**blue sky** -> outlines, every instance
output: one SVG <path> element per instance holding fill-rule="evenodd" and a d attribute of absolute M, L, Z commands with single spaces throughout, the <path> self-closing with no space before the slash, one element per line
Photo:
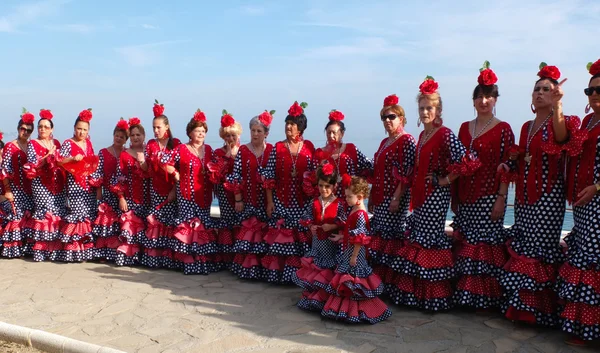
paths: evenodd
<path fill-rule="evenodd" d="M 407 112 L 408 131 L 416 135 L 417 108 L 415 100 L 418 86 L 426 75 L 433 75 L 440 84 L 446 125 L 457 131 L 459 124 L 474 117 L 471 95 L 483 60 L 489 60 L 498 76 L 501 96 L 497 106 L 499 118 L 510 122 L 517 135 L 523 122 L 531 118 L 529 104 L 538 64 L 542 61 L 558 66 L 568 81 L 565 85 L 565 112 L 582 116 L 586 100 L 582 91 L 589 79 L 585 64 L 600 57 L 597 47 L 597 20 L 600 16 L 600 2 L 569 0 L 480 2 L 433 1 L 419 2 L 379 1 L 229 1 L 214 2 L 176 1 L 114 1 L 73 0 L 21 1 L 3 0 L 0 4 L 0 40 L 2 44 L 2 83 L 0 87 L 0 128 L 10 139 L 23 106 L 36 113 L 43 107 L 54 111 L 57 139 L 70 138 L 74 119 L 79 111 L 92 106 L 94 113 L 91 136 L 97 150 L 111 143 L 110 132 L 119 117 L 139 116 L 149 128 L 154 98 L 164 103 L 177 136 L 185 140 L 184 126 L 198 107 L 206 112 L 209 124 L 208 142 L 214 146 L 221 145 L 217 133 L 221 109 L 226 108 L 246 128 L 243 141 L 247 141 L 247 121 L 265 109 L 277 109 L 270 142 L 283 138 L 283 120 L 293 100 L 309 102 L 306 113 L 310 123 L 305 136 L 321 146 L 324 141 L 323 129 L 329 111 L 335 108 L 345 113 L 347 128 L 346 141 L 355 143 L 371 156 L 384 134 L 378 114 L 385 96 L 396 92 Z"/>

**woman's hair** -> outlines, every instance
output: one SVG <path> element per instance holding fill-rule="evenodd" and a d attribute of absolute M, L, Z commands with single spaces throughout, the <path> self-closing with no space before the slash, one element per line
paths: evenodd
<path fill-rule="evenodd" d="M 335 120 L 329 120 L 327 124 L 326 125 L 324 130 L 327 131 L 328 127 L 332 126 L 330 125 L 335 125 L 339 126 L 341 132 L 344 133 L 345 133 L 346 129 L 344 124 L 343 121 Z"/>
<path fill-rule="evenodd" d="M 560 83 L 556 80 L 548 77 L 542 77 L 538 79 L 535 83 L 536 84 L 544 80 L 547 80 L 551 82 L 552 84 L 557 85 Z"/>
<path fill-rule="evenodd" d="M 303 114 L 298 115 L 300 116 L 292 116 L 288 115 L 285 120 L 285 124 L 286 123 L 290 122 L 296 124 L 300 135 L 303 135 L 303 133 L 307 127 L 307 119 L 305 115 Z"/>
<path fill-rule="evenodd" d="M 38 127 L 42 121 L 48 121 L 52 130 L 54 128 L 54 124 L 52 120 L 50 119 L 42 119 L 38 120 Z"/>
<path fill-rule="evenodd" d="M 420 93 L 417 97 L 417 103 L 420 103 L 421 100 L 427 100 L 433 104 L 437 109 L 439 115 L 441 116 L 442 111 L 443 109 L 443 105 L 441 97 L 439 93 L 435 92 L 436 93 L 428 94 L 424 94 Z"/>
<path fill-rule="evenodd" d="M 168 133 L 168 140 L 166 145 L 166 149 L 170 150 L 174 148 L 174 143 L 170 125 L 168 117 L 165 115 L 159 115 L 161 116 L 156 116 L 153 120 L 161 119 L 165 126 L 168 126 L 167 135 Z"/>
<path fill-rule="evenodd" d="M 592 83 L 590 82 L 596 78 L 600 78 L 600 73 L 598 73 L 594 75 L 590 78 L 588 85 Z"/>
<path fill-rule="evenodd" d="M 128 129 L 129 133 L 128 136 L 132 134 L 133 129 L 139 129 L 141 133 L 145 136 L 145 131 L 144 127 L 140 124 L 136 124 L 138 125 L 130 125 L 129 130 Z"/>
<path fill-rule="evenodd" d="M 208 132 L 208 126 L 206 122 L 202 121 L 195 120 L 192 118 L 189 122 L 186 127 L 186 133 L 188 137 L 189 137 L 192 131 L 199 127 L 203 127 L 204 128 L 206 133 Z"/>
<path fill-rule="evenodd" d="M 4 141 L 0 140 L 0 149 L 3 149 L 5 145 Z"/>
<path fill-rule="evenodd" d="M 334 167 L 333 172 L 329 175 L 325 175 L 322 169 L 323 165 L 319 165 L 319 166 L 316 171 L 317 181 L 321 180 L 331 185 L 336 185 L 338 180 L 338 174 Z"/>
<path fill-rule="evenodd" d="M 252 126 L 257 124 L 261 126 L 262 126 L 265 131 L 265 133 L 268 133 L 270 128 L 270 127 L 265 125 L 260 121 L 259 116 L 256 116 L 252 118 L 249 123 L 249 129 L 252 129 Z"/>
<path fill-rule="evenodd" d="M 500 96 L 499 92 L 498 87 L 496 84 L 492 85 L 483 85 L 479 84 L 474 88 L 473 95 L 473 100 L 477 99 L 478 96 L 481 95 L 488 97 L 498 98 Z"/>
<path fill-rule="evenodd" d="M 401 122 L 402 126 L 405 126 L 406 122 L 405 111 L 403 107 L 399 105 L 395 105 L 391 106 L 384 106 L 380 111 L 380 117 L 384 117 L 383 116 L 386 111 L 391 111 L 399 117 Z"/>
<path fill-rule="evenodd" d="M 21 119 L 20 119 L 17 126 L 17 130 L 23 125 L 29 126 L 32 130 L 35 128 L 33 123 L 26 123 Z"/>
<path fill-rule="evenodd" d="M 225 127 L 220 127 L 219 131 L 219 135 L 223 140 L 227 134 L 234 134 L 240 137 L 242 133 L 242 128 L 240 124 L 236 121 L 233 125 Z"/>
<path fill-rule="evenodd" d="M 370 188 L 369 190 L 369 185 L 365 179 L 361 177 L 356 176 L 352 176 L 350 186 L 347 188 L 355 195 L 360 195 L 364 197 L 362 198 L 368 198 L 369 196 Z"/>

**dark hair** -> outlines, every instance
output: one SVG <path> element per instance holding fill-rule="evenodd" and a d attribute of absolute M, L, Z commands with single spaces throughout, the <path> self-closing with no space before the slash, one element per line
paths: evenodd
<path fill-rule="evenodd" d="M 473 100 L 477 99 L 477 98 L 480 94 L 486 97 L 490 97 L 497 98 L 500 96 L 499 92 L 498 87 L 496 84 L 492 85 L 483 85 L 479 84 L 474 88 L 473 95 Z"/>
<path fill-rule="evenodd" d="M 535 83 L 536 84 L 544 80 L 548 80 L 549 81 L 555 85 L 558 85 L 559 83 L 558 81 L 551 78 L 546 77 L 542 77 L 538 79 Z"/>
<path fill-rule="evenodd" d="M 129 137 L 129 130 L 123 129 L 117 126 L 116 125 L 113 131 L 113 137 L 117 132 L 121 132 L 125 134 L 125 137 L 127 141 Z"/>
<path fill-rule="evenodd" d="M 21 118 L 18 123 L 17 128 L 18 129 L 23 125 L 30 126 L 33 131 L 34 128 L 34 124 L 32 123 L 25 123 Z"/>
<path fill-rule="evenodd" d="M 144 136 L 146 135 L 144 127 L 140 124 L 136 124 L 138 125 L 130 125 L 129 129 L 128 130 L 129 133 L 128 136 L 131 135 L 132 131 L 132 130 L 136 128 L 140 130 L 140 131 Z"/>
<path fill-rule="evenodd" d="M 203 127 L 204 128 L 206 133 L 208 132 L 208 126 L 206 122 L 194 120 L 193 117 L 189 122 L 186 127 L 186 133 L 189 138 L 191 132 L 197 128 L 199 127 Z"/>
<path fill-rule="evenodd" d="M 0 149 L 3 149 L 5 145 L 5 144 L 1 139 L 0 141 Z"/>
<path fill-rule="evenodd" d="M 341 121 L 331 120 L 330 119 L 326 125 L 324 130 L 326 131 L 328 127 L 329 127 L 332 125 L 338 125 L 340 128 L 340 130 L 343 134 L 346 130 L 344 123 Z"/>
<path fill-rule="evenodd" d="M 299 133 L 301 136 L 307 127 L 307 120 L 306 115 L 302 114 L 300 115 L 295 117 L 288 115 L 285 120 L 286 125 L 289 122 L 296 124 L 298 128 Z"/>
<path fill-rule="evenodd" d="M 167 132 L 168 136 L 169 137 L 167 142 L 166 149 L 171 150 L 174 148 L 174 143 L 169 121 L 168 117 L 165 115 L 159 115 L 161 116 L 156 116 L 153 120 L 159 119 L 163 119 L 162 120 L 164 124 L 169 126 L 169 128 Z"/>
<path fill-rule="evenodd" d="M 38 120 L 38 127 L 39 125 L 42 121 L 47 121 L 49 122 L 52 129 L 54 128 L 54 124 L 52 120 L 50 119 L 42 119 Z"/>
<path fill-rule="evenodd" d="M 598 73 L 596 74 L 591 77 L 589 82 L 588 85 L 592 83 L 590 82 L 596 78 L 600 78 L 600 73 Z"/>
<path fill-rule="evenodd" d="M 89 121 L 86 121 L 82 120 L 78 117 L 77 117 L 74 124 L 74 128 L 76 126 L 78 122 L 86 122 L 88 125 L 89 126 L 91 125 Z"/>
<path fill-rule="evenodd" d="M 336 185 L 337 183 L 338 178 L 338 174 L 336 170 L 334 169 L 333 173 L 330 175 L 325 175 L 322 170 L 323 165 L 321 165 L 317 168 L 316 172 L 317 178 L 317 184 L 319 180 L 325 181 L 327 183 L 331 185 Z"/>

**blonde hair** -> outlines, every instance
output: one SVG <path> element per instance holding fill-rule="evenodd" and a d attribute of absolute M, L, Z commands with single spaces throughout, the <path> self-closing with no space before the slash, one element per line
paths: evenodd
<path fill-rule="evenodd" d="M 380 117 L 384 117 L 383 116 L 386 111 L 390 111 L 397 115 L 400 118 L 402 126 L 406 126 L 406 122 L 405 111 L 403 107 L 399 105 L 395 105 L 391 106 L 384 106 L 380 111 Z"/>
<path fill-rule="evenodd" d="M 351 182 L 347 189 L 349 189 L 354 195 L 361 196 L 364 198 L 368 198 L 369 196 L 370 191 L 368 182 L 363 178 L 361 177 L 356 176 L 352 176 L 351 178 Z"/>
<path fill-rule="evenodd" d="M 219 135 L 223 140 L 227 134 L 234 134 L 240 137 L 242 133 L 242 128 L 240 124 L 236 121 L 233 125 L 225 127 L 220 127 L 219 131 Z"/>
<path fill-rule="evenodd" d="M 417 103 L 420 103 L 420 101 L 425 99 L 432 103 L 437 109 L 439 117 L 440 115 L 440 118 L 443 110 L 443 106 L 441 97 L 439 93 L 435 92 L 436 93 L 428 94 L 424 95 L 426 94 L 419 93 L 417 97 Z"/>

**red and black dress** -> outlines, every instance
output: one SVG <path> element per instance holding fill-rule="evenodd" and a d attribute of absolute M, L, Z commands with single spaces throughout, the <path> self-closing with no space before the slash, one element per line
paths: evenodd
<path fill-rule="evenodd" d="M 455 304 L 480 309 L 499 307 L 503 304 L 503 295 L 499 280 L 503 273 L 503 267 L 508 259 L 505 244 L 508 234 L 504 227 L 504 217 L 495 221 L 491 219 L 492 210 L 498 196 L 498 190 L 501 183 L 510 183 L 511 179 L 497 172 L 499 164 L 508 162 L 510 149 L 514 146 L 514 135 L 509 124 L 505 122 L 499 123 L 474 140 L 469 129 L 469 121 L 461 125 L 458 138 L 466 146 L 471 146 L 467 151 L 468 158 L 465 163 L 469 171 L 465 171 L 455 184 L 455 193 L 459 206 L 458 214 L 454 218 L 453 226 L 455 239 L 458 243 L 456 247 L 456 260 L 455 269 L 459 281 L 454 296 Z M 506 200 L 503 208 L 506 210 Z"/>
<path fill-rule="evenodd" d="M 600 220 L 598 216 L 600 208 L 600 197 L 597 193 L 590 202 L 583 206 L 574 207 L 574 228 L 565 240 L 568 245 L 567 260 L 560 269 L 557 281 L 557 294 L 564 301 L 564 305 L 559 312 L 562 322 L 562 330 L 585 340 L 600 339 Z M 582 148 L 575 148 L 571 151 L 567 171 L 567 195 L 569 203 L 574 203 L 578 199 L 577 195 L 585 188 L 594 184 L 600 182 L 600 124 L 590 125 L 594 114 L 589 114 L 583 121 L 578 138 L 582 140 L 587 136 Z"/>
<path fill-rule="evenodd" d="M 448 127 L 442 126 L 423 144 L 424 132 L 422 132 L 417 146 L 415 170 L 411 195 L 413 213 L 407 218 L 407 230 L 403 247 L 399 251 L 398 256 L 390 265 L 397 273 L 395 286 L 389 286 L 389 295 L 395 303 L 433 311 L 446 310 L 452 307 L 452 297 L 453 293 L 451 283 L 454 277 L 454 261 L 452 251 L 452 241 L 445 231 L 446 216 L 450 205 L 450 187 L 437 184 L 438 177 L 444 178 L 453 171 L 463 160 L 465 148 Z M 428 174 L 433 174 L 433 182 L 427 179 Z"/>
<path fill-rule="evenodd" d="M 211 164 L 211 181 L 214 186 L 214 192 L 218 200 L 220 213 L 217 235 L 217 242 L 219 249 L 216 260 L 220 263 L 223 268 L 228 268 L 230 267 L 235 254 L 233 250 L 234 240 L 234 233 L 239 225 L 238 216 L 235 211 L 235 203 L 234 192 L 225 188 L 227 176 L 233 172 L 234 166 L 234 158 L 228 156 L 225 147 L 223 147 L 215 150 L 214 154 L 215 158 L 215 162 Z"/>
<path fill-rule="evenodd" d="M 566 144 L 555 143 L 552 118 L 548 117 L 547 122 L 536 132 L 529 133 L 531 121 L 524 124 L 521 131 L 519 143 L 520 154 L 517 166 L 515 213 L 515 224 L 510 229 L 512 238 L 507 247 L 510 257 L 504 268 L 505 273 L 500 282 L 504 289 L 507 300 L 503 308 L 506 317 L 512 320 L 549 326 L 557 325 L 556 301 L 555 282 L 558 269 L 565 259 L 560 243 L 566 203 L 564 181 L 565 160 L 563 150 L 572 148 L 577 139 L 570 138 Z M 565 116 L 569 136 L 574 138 L 573 132 L 579 128 L 579 118 Z"/>
<path fill-rule="evenodd" d="M 373 167 L 373 162 L 366 157 L 353 143 L 342 143 L 338 151 L 338 148 L 331 145 L 323 148 L 318 148 L 314 154 L 315 165 L 318 165 L 326 161 L 334 166 L 339 176 L 346 174 L 353 176 L 361 176 L 366 177 L 370 174 Z M 345 201 L 344 196 L 344 190 L 340 183 L 338 183 L 335 190 L 335 195 L 340 198 L 342 202 Z M 334 158 L 333 154 L 337 154 L 336 158 Z"/>

